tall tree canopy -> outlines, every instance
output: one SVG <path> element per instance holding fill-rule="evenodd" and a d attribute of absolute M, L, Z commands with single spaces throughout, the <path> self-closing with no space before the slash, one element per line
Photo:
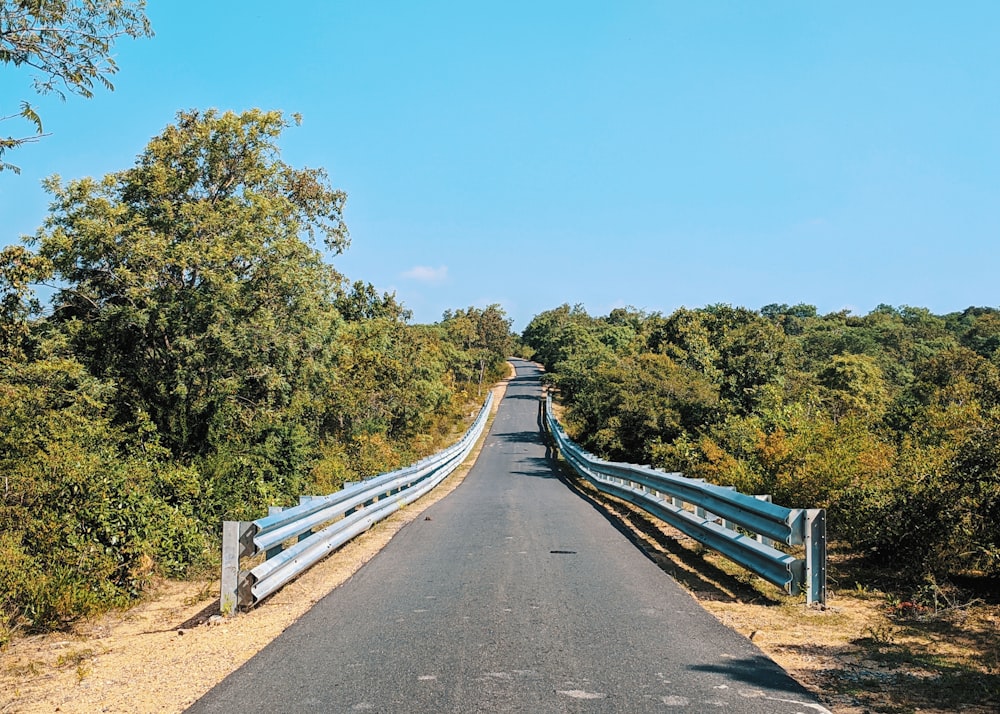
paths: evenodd
<path fill-rule="evenodd" d="M 0 64 L 34 70 L 33 82 L 35 91 L 42 94 L 53 93 L 63 96 L 69 93 L 91 98 L 96 83 L 113 90 L 109 77 L 119 71 L 110 53 L 115 40 L 124 35 L 135 38 L 152 36 L 152 30 L 145 12 L 146 0 L 0 0 Z M 41 119 L 27 101 L 22 101 L 19 108 L 0 106 L 0 121 L 20 118 L 29 122 L 36 134 L 26 136 L 0 135 L 0 170 L 18 170 L 16 166 L 5 162 L 4 155 L 9 150 L 36 139 L 43 131 Z"/>
<path fill-rule="evenodd" d="M 322 169 L 295 169 L 281 161 L 275 141 L 288 123 L 279 112 L 186 112 L 148 145 L 133 168 L 95 180 L 89 178 L 63 183 L 57 176 L 45 182 L 53 197 L 50 216 L 35 238 L 39 254 L 50 263 L 59 284 L 52 320 L 67 325 L 76 351 L 96 375 L 113 380 L 120 386 L 118 405 L 121 420 L 134 419 L 140 411 L 148 413 L 173 451 L 179 455 L 204 451 L 217 435 L 288 405 L 296 388 L 315 375 L 316 365 L 326 359 L 338 316 L 332 304 L 340 279 L 311 242 L 318 236 L 337 253 L 349 243 L 342 216 L 345 194 L 330 187 Z"/>
<path fill-rule="evenodd" d="M 481 393 L 482 385 L 487 373 L 498 373 L 510 351 L 512 336 L 510 329 L 512 322 L 505 314 L 499 304 L 491 304 L 483 310 L 472 306 L 466 309 L 448 310 L 444 314 L 442 323 L 451 339 L 463 349 L 469 362 L 470 371 L 467 377 L 468 381 L 477 381 L 477 391 Z"/>
<path fill-rule="evenodd" d="M 344 483 L 402 466 L 439 449 L 461 430 L 485 373 L 492 377 L 506 357 L 510 321 L 498 306 L 457 311 L 438 325 L 409 325 L 406 307 L 362 280 L 351 283 L 326 262 L 320 245 L 337 255 L 350 243 L 343 216 L 346 198 L 320 169 L 292 167 L 281 159 L 277 141 L 291 123 L 279 112 L 183 112 L 139 154 L 134 166 L 99 179 L 47 180 L 51 210 L 42 228 L 26 244 L 0 250 L 0 474 L 0 646 L 13 630 L 44 630 L 136 597 L 152 574 L 175 575 L 204 559 L 223 519 L 260 517 L 268 505 L 293 503 L 304 493 L 330 493 Z M 52 288 L 46 307 L 32 291 L 40 282 Z"/>

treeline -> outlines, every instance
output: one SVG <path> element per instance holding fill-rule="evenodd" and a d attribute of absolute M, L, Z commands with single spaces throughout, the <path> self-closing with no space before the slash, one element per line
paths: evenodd
<path fill-rule="evenodd" d="M 351 283 L 325 261 L 318 242 L 336 255 L 348 246 L 343 193 L 331 188 L 322 169 L 296 169 L 281 161 L 276 142 L 287 123 L 279 112 L 186 112 L 151 142 L 132 167 L 100 179 L 48 180 L 51 211 L 37 235 L 0 253 L 0 644 L 14 631 L 46 630 L 138 596 L 152 575 L 178 576 L 212 559 L 222 520 L 260 518 L 268 505 L 295 503 L 300 494 L 331 492 L 344 483 L 401 466 L 440 447 L 456 433 L 486 384 L 503 374 L 511 323 L 498 306 L 449 311 L 437 325 L 411 325 L 404 306 L 362 281 Z M 34 290 L 45 288 L 45 303 Z"/>
<path fill-rule="evenodd" d="M 523 332 L 523 340 L 545 366 L 565 406 L 570 430 L 587 448 L 609 459 L 645 463 L 754 493 L 769 493 L 784 506 L 828 508 L 830 537 L 847 543 L 858 553 L 911 580 L 1000 572 L 1000 311 L 982 307 L 940 316 L 921 308 L 880 306 L 864 317 L 844 312 L 821 315 L 810 305 L 770 305 L 757 311 L 723 305 L 679 310 L 668 316 L 618 308 L 605 317 L 591 317 L 580 307 L 563 306 L 537 315 Z"/>

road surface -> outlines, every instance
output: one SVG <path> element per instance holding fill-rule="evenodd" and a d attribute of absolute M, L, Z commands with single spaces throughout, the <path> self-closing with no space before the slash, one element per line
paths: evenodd
<path fill-rule="evenodd" d="M 559 480 L 539 430 L 540 371 L 528 362 L 515 361 L 517 376 L 511 382 L 477 462 L 459 488 L 397 534 L 387 547 L 345 584 L 331 593 L 282 635 L 190 708 L 190 712 L 647 712 L 707 712 L 785 714 L 827 711 L 744 637 L 722 626 L 594 509 Z"/>

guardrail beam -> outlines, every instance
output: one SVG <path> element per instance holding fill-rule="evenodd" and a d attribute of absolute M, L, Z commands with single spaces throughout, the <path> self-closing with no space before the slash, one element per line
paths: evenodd
<path fill-rule="evenodd" d="M 666 473 L 644 466 L 604 461 L 588 453 L 569 439 L 552 413 L 550 396 L 545 405 L 545 423 L 565 460 L 580 474 L 592 482 L 598 489 L 625 499 L 675 526 L 702 543 L 793 594 L 805 592 L 809 604 L 824 604 L 826 597 L 826 553 L 825 510 L 790 509 L 770 503 L 770 496 L 756 497 L 674 473 Z M 774 543 L 805 546 L 806 559 L 797 559 L 773 547 Z M 743 537 L 735 533 L 736 526 L 755 535 L 756 539 Z"/>
<path fill-rule="evenodd" d="M 446 449 L 404 468 L 355 483 L 345 484 L 342 490 L 325 496 L 301 496 L 299 505 L 286 508 L 271 507 L 266 517 L 250 522 L 226 521 L 223 530 L 223 561 L 221 607 L 223 614 L 228 616 L 256 604 L 344 543 L 395 511 L 423 495 L 443 480 L 464 461 L 483 432 L 494 399 L 490 393 L 474 422 L 459 441 Z M 240 558 L 257 554 L 262 551 L 266 553 L 265 561 L 248 571 L 240 571 Z"/>

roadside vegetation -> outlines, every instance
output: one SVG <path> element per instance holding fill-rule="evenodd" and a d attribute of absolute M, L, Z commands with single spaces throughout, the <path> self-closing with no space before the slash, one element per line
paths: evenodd
<path fill-rule="evenodd" d="M 837 713 L 994 712 L 1000 705 L 1000 586 L 996 557 L 998 474 L 983 445 L 995 439 L 995 371 L 994 310 L 977 308 L 938 317 L 923 310 L 881 307 L 864 318 L 839 313 L 820 317 L 810 306 L 769 306 L 757 312 L 721 306 L 679 311 L 668 318 L 625 309 L 594 319 L 581 309 L 564 306 L 537 316 L 524 332 L 520 353 L 546 363 L 560 421 L 590 450 L 617 460 L 648 463 L 760 493 L 771 492 L 785 506 L 829 508 L 829 598 L 825 610 L 814 610 L 630 504 L 602 494 L 565 466 L 565 479 L 726 625 L 744 634 Z M 701 325 L 694 334 L 678 326 Z"/>
<path fill-rule="evenodd" d="M 278 112 L 221 112 L 184 112 L 148 145 L 131 167 L 99 179 L 47 180 L 51 209 L 39 232 L 0 254 L 0 645 L 14 634 L 62 628 L 82 617 L 136 600 L 154 575 L 180 577 L 214 560 L 221 520 L 260 517 L 268 505 L 291 504 L 303 493 L 328 493 L 343 484 L 403 465 L 444 445 L 478 402 L 485 386 L 504 374 L 511 324 L 499 306 L 451 310 L 435 325 L 414 325 L 394 296 L 339 274 L 328 261 L 350 245 L 343 214 L 346 198 L 320 169 L 296 168 L 281 161 L 277 140 L 294 123 Z"/>
<path fill-rule="evenodd" d="M 1000 606 L 995 595 L 962 600 L 950 599 L 941 590 L 924 605 L 900 599 L 895 593 L 862 584 L 881 581 L 881 574 L 842 542 L 835 544 L 829 555 L 830 593 L 826 609 L 805 608 L 802 598 L 790 596 L 634 506 L 601 493 L 566 467 L 566 481 L 625 532 L 659 567 L 690 591 L 703 607 L 729 627 L 745 635 L 837 714 L 909 714 L 913 712 L 988 714 L 1000 708 Z"/>
<path fill-rule="evenodd" d="M 821 315 L 810 305 L 770 305 L 758 311 L 721 305 L 679 310 L 668 316 L 618 308 L 605 317 L 592 317 L 579 307 L 562 306 L 537 315 L 523 332 L 524 343 L 549 372 L 547 378 L 558 391 L 571 433 L 587 448 L 609 459 L 645 463 L 754 493 L 769 493 L 783 506 L 828 508 L 829 535 L 876 569 L 865 586 L 898 593 L 900 600 L 931 607 L 937 599 L 990 589 L 1000 570 L 1000 311 L 979 307 L 939 317 L 922 308 L 881 306 L 863 317 L 843 312 Z"/>

